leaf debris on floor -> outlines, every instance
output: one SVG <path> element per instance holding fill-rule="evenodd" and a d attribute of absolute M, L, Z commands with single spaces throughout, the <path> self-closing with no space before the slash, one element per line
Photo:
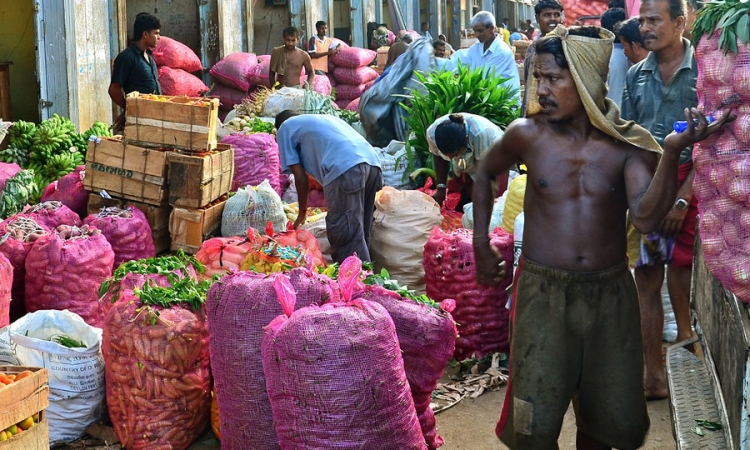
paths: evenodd
<path fill-rule="evenodd" d="M 497 391 L 502 386 L 507 383 L 508 379 L 505 369 L 500 367 L 500 361 L 505 355 L 498 353 L 492 354 L 492 360 L 489 368 L 480 374 L 479 362 L 470 367 L 469 373 L 459 380 L 449 383 L 438 383 L 437 389 L 432 394 L 432 399 L 430 406 L 434 413 L 438 413 L 454 406 L 467 397 L 475 399 L 487 391 Z"/>

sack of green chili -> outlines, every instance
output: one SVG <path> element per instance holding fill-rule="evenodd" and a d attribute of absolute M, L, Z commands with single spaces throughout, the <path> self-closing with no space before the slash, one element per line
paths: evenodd
<path fill-rule="evenodd" d="M 203 433 L 208 424 L 211 398 L 211 376 L 209 366 L 208 334 L 204 301 L 211 281 L 196 282 L 192 277 L 174 279 L 170 287 L 159 287 L 153 280 L 138 288 L 121 293 L 121 299 L 112 306 L 106 316 L 103 332 L 103 348 L 107 385 L 107 401 L 114 430 L 124 447 L 133 450 L 161 448 L 186 449 Z"/>

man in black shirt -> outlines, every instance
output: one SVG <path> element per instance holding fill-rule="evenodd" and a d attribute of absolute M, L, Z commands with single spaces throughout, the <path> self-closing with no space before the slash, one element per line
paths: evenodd
<path fill-rule="evenodd" d="M 108 91 L 109 95 L 114 102 L 124 110 L 126 106 L 125 96 L 129 93 L 135 91 L 152 94 L 161 94 L 161 87 L 159 83 L 157 67 L 152 54 L 151 48 L 155 48 L 160 37 L 160 21 L 154 16 L 147 13 L 140 13 L 135 18 L 133 38 L 130 46 L 119 54 L 115 60 L 110 85 Z M 114 129 L 115 133 L 121 131 L 124 124 L 124 112 L 115 120 Z"/>

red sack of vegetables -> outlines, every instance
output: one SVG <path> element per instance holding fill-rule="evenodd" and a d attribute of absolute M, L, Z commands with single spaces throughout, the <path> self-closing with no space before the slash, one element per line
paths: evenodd
<path fill-rule="evenodd" d="M 128 206 L 125 210 L 115 207 L 107 207 L 95 214 L 91 214 L 84 219 L 84 224 L 93 226 L 100 230 L 110 244 L 115 255 L 113 269 L 117 268 L 122 262 L 155 257 L 155 248 L 151 229 L 147 219 L 142 211 L 132 206 Z"/>
<path fill-rule="evenodd" d="M 176 40 L 165 36 L 161 36 L 153 53 L 155 62 L 159 67 L 163 66 L 167 66 L 174 69 L 181 69 L 190 72 L 195 72 L 203 70 L 203 67 L 199 57 L 186 45 Z"/>
<path fill-rule="evenodd" d="M 182 69 L 173 69 L 166 66 L 158 68 L 158 77 L 164 95 L 171 96 L 180 96 L 199 97 L 209 91 L 209 87 L 205 85 L 201 79 Z"/>
<path fill-rule="evenodd" d="M 254 53 L 236 52 L 228 55 L 213 65 L 209 72 L 214 80 L 218 83 L 225 86 L 242 91 L 247 92 L 250 87 L 250 79 L 254 74 L 258 63 L 258 59 Z"/>
<path fill-rule="evenodd" d="M 0 253 L 0 329 L 10 324 L 9 313 L 10 313 L 11 291 L 13 280 L 13 267 L 8 259 L 4 254 Z"/>
<path fill-rule="evenodd" d="M 84 186 L 83 181 L 85 174 L 85 165 L 79 165 L 74 171 L 51 183 L 44 189 L 41 199 L 42 202 L 51 201 L 59 201 L 76 213 L 82 220 L 87 214 L 87 205 L 89 195 Z"/>
<path fill-rule="evenodd" d="M 364 449 L 399 450 L 427 448 L 420 427 L 404 370 L 404 362 L 393 322 L 385 308 L 376 303 L 361 299 L 351 301 L 308 306 L 293 312 L 294 300 L 293 288 L 281 285 L 279 299 L 285 303 L 283 314 L 275 318 L 267 327 L 262 343 L 263 368 L 276 431 L 281 449 Z"/>
<path fill-rule="evenodd" d="M 251 272 L 241 272 L 227 275 L 212 286 L 207 298 L 208 325 L 211 336 L 210 345 L 212 368 L 219 406 L 222 449 L 244 450 L 249 448 L 271 450 L 280 448 L 274 427 L 271 408 L 266 391 L 266 380 L 263 370 L 260 346 L 263 336 L 263 328 L 274 318 L 283 313 L 274 288 L 274 278 Z M 321 303 L 328 298 L 339 299 L 337 284 L 326 277 L 313 274 L 306 269 L 294 269 L 290 273 L 277 275 L 288 280 L 297 293 L 297 307 Z"/>
<path fill-rule="evenodd" d="M 454 355 L 457 360 L 462 360 L 475 355 L 479 358 L 494 352 L 508 352 L 509 311 L 506 309 L 507 297 L 506 289 L 512 281 L 511 270 L 498 286 L 487 286 L 477 284 L 472 238 L 472 230 L 462 228 L 450 233 L 446 233 L 436 226 L 425 245 L 423 259 L 427 295 L 437 301 L 455 299 L 456 306 L 452 314 L 458 325 L 458 338 Z M 490 242 L 500 253 L 504 261 L 513 261 L 513 235 L 497 227 L 490 235 Z"/>
<path fill-rule="evenodd" d="M 104 236 L 97 228 L 84 225 L 80 227 L 64 225 L 60 225 L 52 233 L 38 238 L 29 251 L 25 263 L 25 304 L 28 312 L 47 309 L 63 310 L 67 309 L 79 315 L 90 325 L 101 328 L 103 324 L 103 317 L 99 302 L 98 290 L 102 282 L 112 275 L 112 266 L 114 259 L 114 252 Z"/>
<path fill-rule="evenodd" d="M 31 206 L 24 207 L 23 214 L 27 214 L 35 217 L 37 223 L 41 224 L 51 229 L 55 229 L 59 225 L 72 225 L 77 226 L 81 225 L 81 221 L 77 213 L 76 213 L 59 201 L 44 201 L 44 202 Z"/>
<path fill-rule="evenodd" d="M 270 63 L 271 55 L 258 55 L 258 63 L 249 79 L 250 85 L 252 87 L 258 87 L 262 86 L 272 88 L 272 84 L 270 80 Z"/>
<path fill-rule="evenodd" d="M 194 256 L 205 268 L 202 277 L 206 279 L 211 278 L 215 275 L 223 275 L 229 273 L 233 273 L 240 270 L 240 266 L 249 252 L 254 244 L 247 239 L 240 237 L 217 237 L 206 240 L 202 243 L 201 248 Z"/>
<path fill-rule="evenodd" d="M 6 180 L 10 179 L 23 169 L 17 164 L 13 163 L 8 163 L 0 162 L 0 194 L 5 188 Z"/>
<path fill-rule="evenodd" d="M 457 334 L 457 329 L 450 312 L 442 309 L 440 304 L 422 304 L 376 285 L 367 287 L 361 298 L 380 304 L 386 309 L 394 323 L 404 362 L 404 368 L 424 438 L 429 449 L 433 450 L 441 446 L 444 441 L 437 433 L 434 414 L 430 406 L 431 394 L 437 387 L 438 380 L 442 377 L 447 364 L 453 356 Z"/>
<path fill-rule="evenodd" d="M 0 223 L 0 253 L 4 254 L 10 262 L 13 268 L 13 281 L 11 295 L 10 318 L 12 323 L 27 312 L 25 305 L 25 288 L 24 281 L 26 272 L 25 263 L 29 251 L 38 238 L 50 233 L 50 229 L 43 225 L 39 224 L 34 216 L 18 214 L 8 218 Z"/>
<path fill-rule="evenodd" d="M 235 151 L 234 155 L 235 168 L 231 191 L 247 186 L 257 186 L 265 180 L 268 180 L 274 190 L 281 196 L 283 192 L 280 183 L 280 167 L 279 150 L 274 136 L 266 133 L 234 133 L 222 139 L 222 143 L 232 145 Z"/>
<path fill-rule="evenodd" d="M 342 67 L 354 69 L 359 67 L 366 66 L 373 62 L 377 56 L 376 52 L 368 49 L 347 46 L 342 48 L 339 52 L 329 58 L 337 67 Z"/>
<path fill-rule="evenodd" d="M 163 448 L 178 450 L 187 449 L 205 430 L 209 422 L 211 379 L 205 307 L 205 294 L 210 283 L 206 281 L 199 284 L 189 277 L 176 280 L 168 287 L 156 287 L 148 283 L 141 289 L 124 291 L 122 300 L 115 303 L 107 314 L 103 329 L 103 353 L 105 362 L 107 403 L 114 430 L 124 448 L 132 450 Z"/>

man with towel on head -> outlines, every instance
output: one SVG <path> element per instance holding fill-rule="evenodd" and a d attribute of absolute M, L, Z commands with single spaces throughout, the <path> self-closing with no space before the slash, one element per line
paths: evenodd
<path fill-rule="evenodd" d="M 534 43 L 533 77 L 529 80 L 528 117 L 515 120 L 483 159 L 474 179 L 474 246 L 478 283 L 499 284 L 508 266 L 490 244 L 488 231 L 493 203 L 491 180 L 517 163 L 525 163 L 529 172 L 524 206 L 525 216 L 524 243 L 514 285 L 509 388 L 496 433 L 512 449 L 555 449 L 566 410 L 572 399 L 577 416 L 577 449 L 636 449 L 643 444 L 649 425 L 643 386 L 643 364 L 638 295 L 626 261 L 626 213 L 629 209 L 639 232 L 654 231 L 673 205 L 680 151 L 723 127 L 731 119 L 728 113 L 710 126 L 700 111 L 685 109 L 689 130 L 665 137 L 663 151 L 646 129 L 620 118 L 618 108 L 606 97 L 606 82 L 614 34 L 597 26 L 568 29 L 559 24 L 550 34 Z"/>

